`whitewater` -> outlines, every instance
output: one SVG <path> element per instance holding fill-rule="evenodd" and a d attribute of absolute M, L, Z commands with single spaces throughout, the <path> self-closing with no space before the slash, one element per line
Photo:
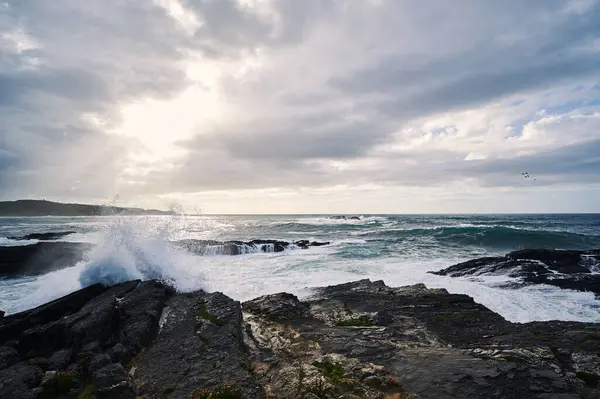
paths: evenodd
<path fill-rule="evenodd" d="M 592 294 L 539 285 L 515 289 L 506 289 L 507 276 L 451 278 L 426 273 L 474 258 L 497 255 L 524 248 L 579 249 L 600 248 L 600 215 L 361 215 L 360 220 L 339 220 L 325 215 L 247 216 L 115 216 L 96 217 L 0 218 L 0 246 L 29 245 L 37 240 L 18 241 L 8 238 L 33 233 L 75 231 L 59 240 L 92 243 L 95 247 L 86 254 L 83 261 L 44 275 L 0 280 L 0 309 L 13 313 L 39 305 L 94 283 L 112 284 L 133 279 L 159 279 L 184 292 L 196 290 L 220 291 L 238 300 L 247 300 L 261 295 L 285 291 L 304 297 L 312 294 L 311 288 L 366 278 L 383 281 L 391 287 L 422 283 L 431 288 L 446 288 L 449 292 L 466 294 L 509 320 L 517 322 L 557 320 L 600 322 L 600 303 Z M 200 256 L 173 245 L 174 241 L 187 239 L 227 241 L 261 239 L 327 241 L 330 245 L 303 249 L 292 246 L 284 251 L 263 253 L 257 248 L 247 247 L 240 256 L 222 255 L 217 245 Z"/>

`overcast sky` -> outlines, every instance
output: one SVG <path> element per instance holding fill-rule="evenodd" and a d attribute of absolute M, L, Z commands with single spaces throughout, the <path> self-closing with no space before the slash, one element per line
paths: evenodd
<path fill-rule="evenodd" d="M 37 198 L 106 204 L 118 195 L 120 204 L 166 208 L 175 203 L 216 213 L 600 212 L 600 1 L 444 0 L 17 0 L 0 1 L 0 199 Z"/>

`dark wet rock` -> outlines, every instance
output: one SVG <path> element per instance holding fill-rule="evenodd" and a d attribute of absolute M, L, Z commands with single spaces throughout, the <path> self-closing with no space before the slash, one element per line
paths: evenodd
<path fill-rule="evenodd" d="M 116 363 L 125 363 L 129 361 L 131 357 L 131 354 L 124 345 L 120 343 L 115 344 L 111 349 L 109 349 L 108 353 L 112 361 Z"/>
<path fill-rule="evenodd" d="M 40 385 L 43 377 L 43 373 L 42 369 L 36 366 L 31 366 L 24 362 L 0 370 L 0 398 L 33 398 L 34 396 L 32 390 Z"/>
<path fill-rule="evenodd" d="M 72 266 L 84 259 L 84 255 L 93 247 L 91 244 L 63 242 L 39 242 L 35 244 L 19 246 L 0 246 L 0 277 L 10 277 L 42 274 Z"/>
<path fill-rule="evenodd" d="M 355 216 L 337 215 L 333 215 L 335 216 L 331 216 L 328 218 L 335 220 L 361 220 L 361 217 L 359 216 Z"/>
<path fill-rule="evenodd" d="M 135 377 L 140 387 L 140 396 L 159 397 L 168 392 L 171 398 L 188 398 L 196 389 L 215 390 L 224 385 L 233 385 L 242 392 L 244 398 L 255 398 L 260 397 L 261 390 L 252 374 L 243 341 L 241 308 L 239 303 L 219 293 L 209 294 L 200 291 L 192 294 L 178 295 L 170 299 L 166 305 L 169 310 L 164 326 L 153 345 L 133 360 L 136 368 Z"/>
<path fill-rule="evenodd" d="M 56 370 L 62 370 L 67 368 L 73 359 L 73 349 L 65 349 L 54 352 L 49 359 L 49 368 Z"/>
<path fill-rule="evenodd" d="M 33 309 L 19 313 L 6 316 L 0 320 L 0 342 L 17 341 L 23 332 L 29 329 L 46 324 L 78 311 L 89 301 L 106 291 L 108 289 L 100 284 L 95 284 Z"/>
<path fill-rule="evenodd" d="M 295 246 L 304 249 L 314 246 L 328 245 L 330 242 L 320 242 L 305 240 L 301 240 L 291 243 L 286 241 L 257 239 L 249 241 L 226 241 L 202 240 L 189 239 L 174 242 L 175 245 L 188 251 L 200 255 L 238 255 L 250 253 L 261 252 L 269 253 L 276 252 L 282 252 L 287 249 L 291 249 Z"/>
<path fill-rule="evenodd" d="M 220 293 L 175 293 L 161 283 L 132 281 L 110 287 L 92 286 L 32 310 L 0 319 L 0 397 L 186 398 L 231 390 L 246 398 L 324 398 L 328 397 L 363 398 L 553 398 L 600 397 L 600 324 L 564 322 L 511 323 L 465 295 L 450 294 L 445 289 L 429 289 L 422 284 L 396 288 L 388 287 L 381 281 L 360 281 L 315 289 L 312 297 L 306 301 L 285 293 L 264 296 L 241 304 Z"/>
<path fill-rule="evenodd" d="M 5 313 L 4 311 L 0 310 L 0 319 L 2 319 L 4 317 Z"/>
<path fill-rule="evenodd" d="M 112 361 L 109 355 L 105 354 L 96 354 L 92 359 L 89 364 L 88 369 L 88 373 L 92 374 L 98 370 L 108 365 L 112 364 Z"/>
<path fill-rule="evenodd" d="M 136 353 L 151 342 L 158 332 L 158 324 L 160 316 L 166 300 L 173 292 L 162 284 L 155 281 L 147 281 L 136 287 L 137 288 L 127 295 L 119 298 L 119 341 L 131 353 Z"/>
<path fill-rule="evenodd" d="M 16 237 L 8 237 L 9 239 L 16 240 L 38 240 L 43 241 L 50 240 L 54 240 L 76 233 L 75 231 L 65 231 L 63 232 L 56 232 L 38 233 L 34 233 L 22 236 Z"/>
<path fill-rule="evenodd" d="M 299 301 L 295 295 L 284 293 L 264 296 L 244 303 L 244 310 L 253 313 L 268 313 L 273 319 L 284 320 L 292 320 L 305 317 L 309 314 L 309 307 L 305 304 Z"/>
<path fill-rule="evenodd" d="M 165 302 L 173 292 L 160 283 L 153 281 L 144 282 L 132 281 L 109 287 L 98 285 L 91 286 L 34 309 L 5 317 L 0 322 L 0 360 L 5 366 L 3 372 L 13 371 L 14 381 L 2 388 L 20 395 L 25 393 L 21 375 L 31 374 L 32 370 L 18 365 L 23 364 L 42 370 L 52 371 L 46 383 L 39 381 L 28 387 L 37 390 L 26 395 L 49 395 L 50 389 L 61 389 L 59 396 L 77 397 L 78 392 L 86 388 L 84 382 L 91 379 L 95 381 L 94 393 L 96 397 L 134 397 L 133 385 L 119 362 L 128 360 L 154 339 L 158 330 L 158 321 Z M 63 383 L 69 383 L 68 395 L 64 388 Z M 7 341 L 11 343 L 11 347 L 6 346 Z M 19 363 L 15 365 L 15 355 Z"/>
<path fill-rule="evenodd" d="M 588 273 L 591 271 L 580 264 L 582 255 L 595 256 L 593 255 L 600 256 L 600 250 L 592 251 L 567 251 L 543 249 L 526 249 L 508 253 L 510 254 L 506 255 L 509 259 L 518 260 L 522 259 L 539 261 L 544 263 L 552 270 L 562 273 Z"/>
<path fill-rule="evenodd" d="M 96 389 L 96 396 L 99 398 L 135 398 L 135 391 L 130 377 L 123 366 L 120 364 L 110 364 L 90 373 L 91 375 L 91 379 L 95 385 Z"/>
<path fill-rule="evenodd" d="M 448 267 L 442 270 L 429 272 L 433 274 L 457 277 L 491 275 L 504 275 L 516 279 L 508 285 L 512 287 L 521 285 L 546 284 L 568 289 L 590 292 L 600 295 L 600 272 L 600 256 L 600 250 L 588 251 L 567 251 L 540 249 L 529 249 L 512 252 L 503 257 L 489 257 L 472 260 Z"/>
<path fill-rule="evenodd" d="M 4 369 L 15 364 L 19 361 L 19 355 L 17 351 L 13 348 L 8 346 L 0 346 L 0 369 Z"/>
<path fill-rule="evenodd" d="M 32 327 L 22 332 L 19 338 L 19 351 L 30 356 L 43 356 L 62 348 L 83 347 L 89 344 L 98 346 L 104 342 L 110 342 L 114 335 L 115 331 L 119 326 L 120 309 L 117 305 L 117 299 L 142 285 L 136 281 L 115 285 L 89 301 L 78 311 L 47 323 Z"/>
<path fill-rule="evenodd" d="M 294 241 L 294 245 L 302 249 L 307 249 L 310 247 L 316 247 L 328 245 L 331 243 L 329 242 L 321 242 L 305 240 Z"/>

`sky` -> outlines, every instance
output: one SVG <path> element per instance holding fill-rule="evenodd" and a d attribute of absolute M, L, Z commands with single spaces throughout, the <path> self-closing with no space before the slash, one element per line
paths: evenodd
<path fill-rule="evenodd" d="M 67 202 L 110 203 L 167 209 L 176 205 L 206 213 L 415 213 L 600 212 L 600 1 L 442 0 L 141 0 L 0 0 L 0 201 L 34 197 Z"/>

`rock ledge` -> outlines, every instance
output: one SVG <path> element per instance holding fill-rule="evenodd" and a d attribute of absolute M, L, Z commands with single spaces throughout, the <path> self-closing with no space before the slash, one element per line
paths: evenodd
<path fill-rule="evenodd" d="M 157 281 L 133 281 L 109 287 L 94 285 L 29 311 L 0 318 L 0 398 L 303 398 L 600 398 L 600 324 L 561 322 L 511 323 L 464 295 L 450 294 L 444 289 L 427 289 L 423 284 L 392 289 L 380 281 L 361 281 L 315 289 L 315 296 L 305 301 L 286 293 L 264 296 L 241 304 L 220 293 L 176 293 Z"/>

